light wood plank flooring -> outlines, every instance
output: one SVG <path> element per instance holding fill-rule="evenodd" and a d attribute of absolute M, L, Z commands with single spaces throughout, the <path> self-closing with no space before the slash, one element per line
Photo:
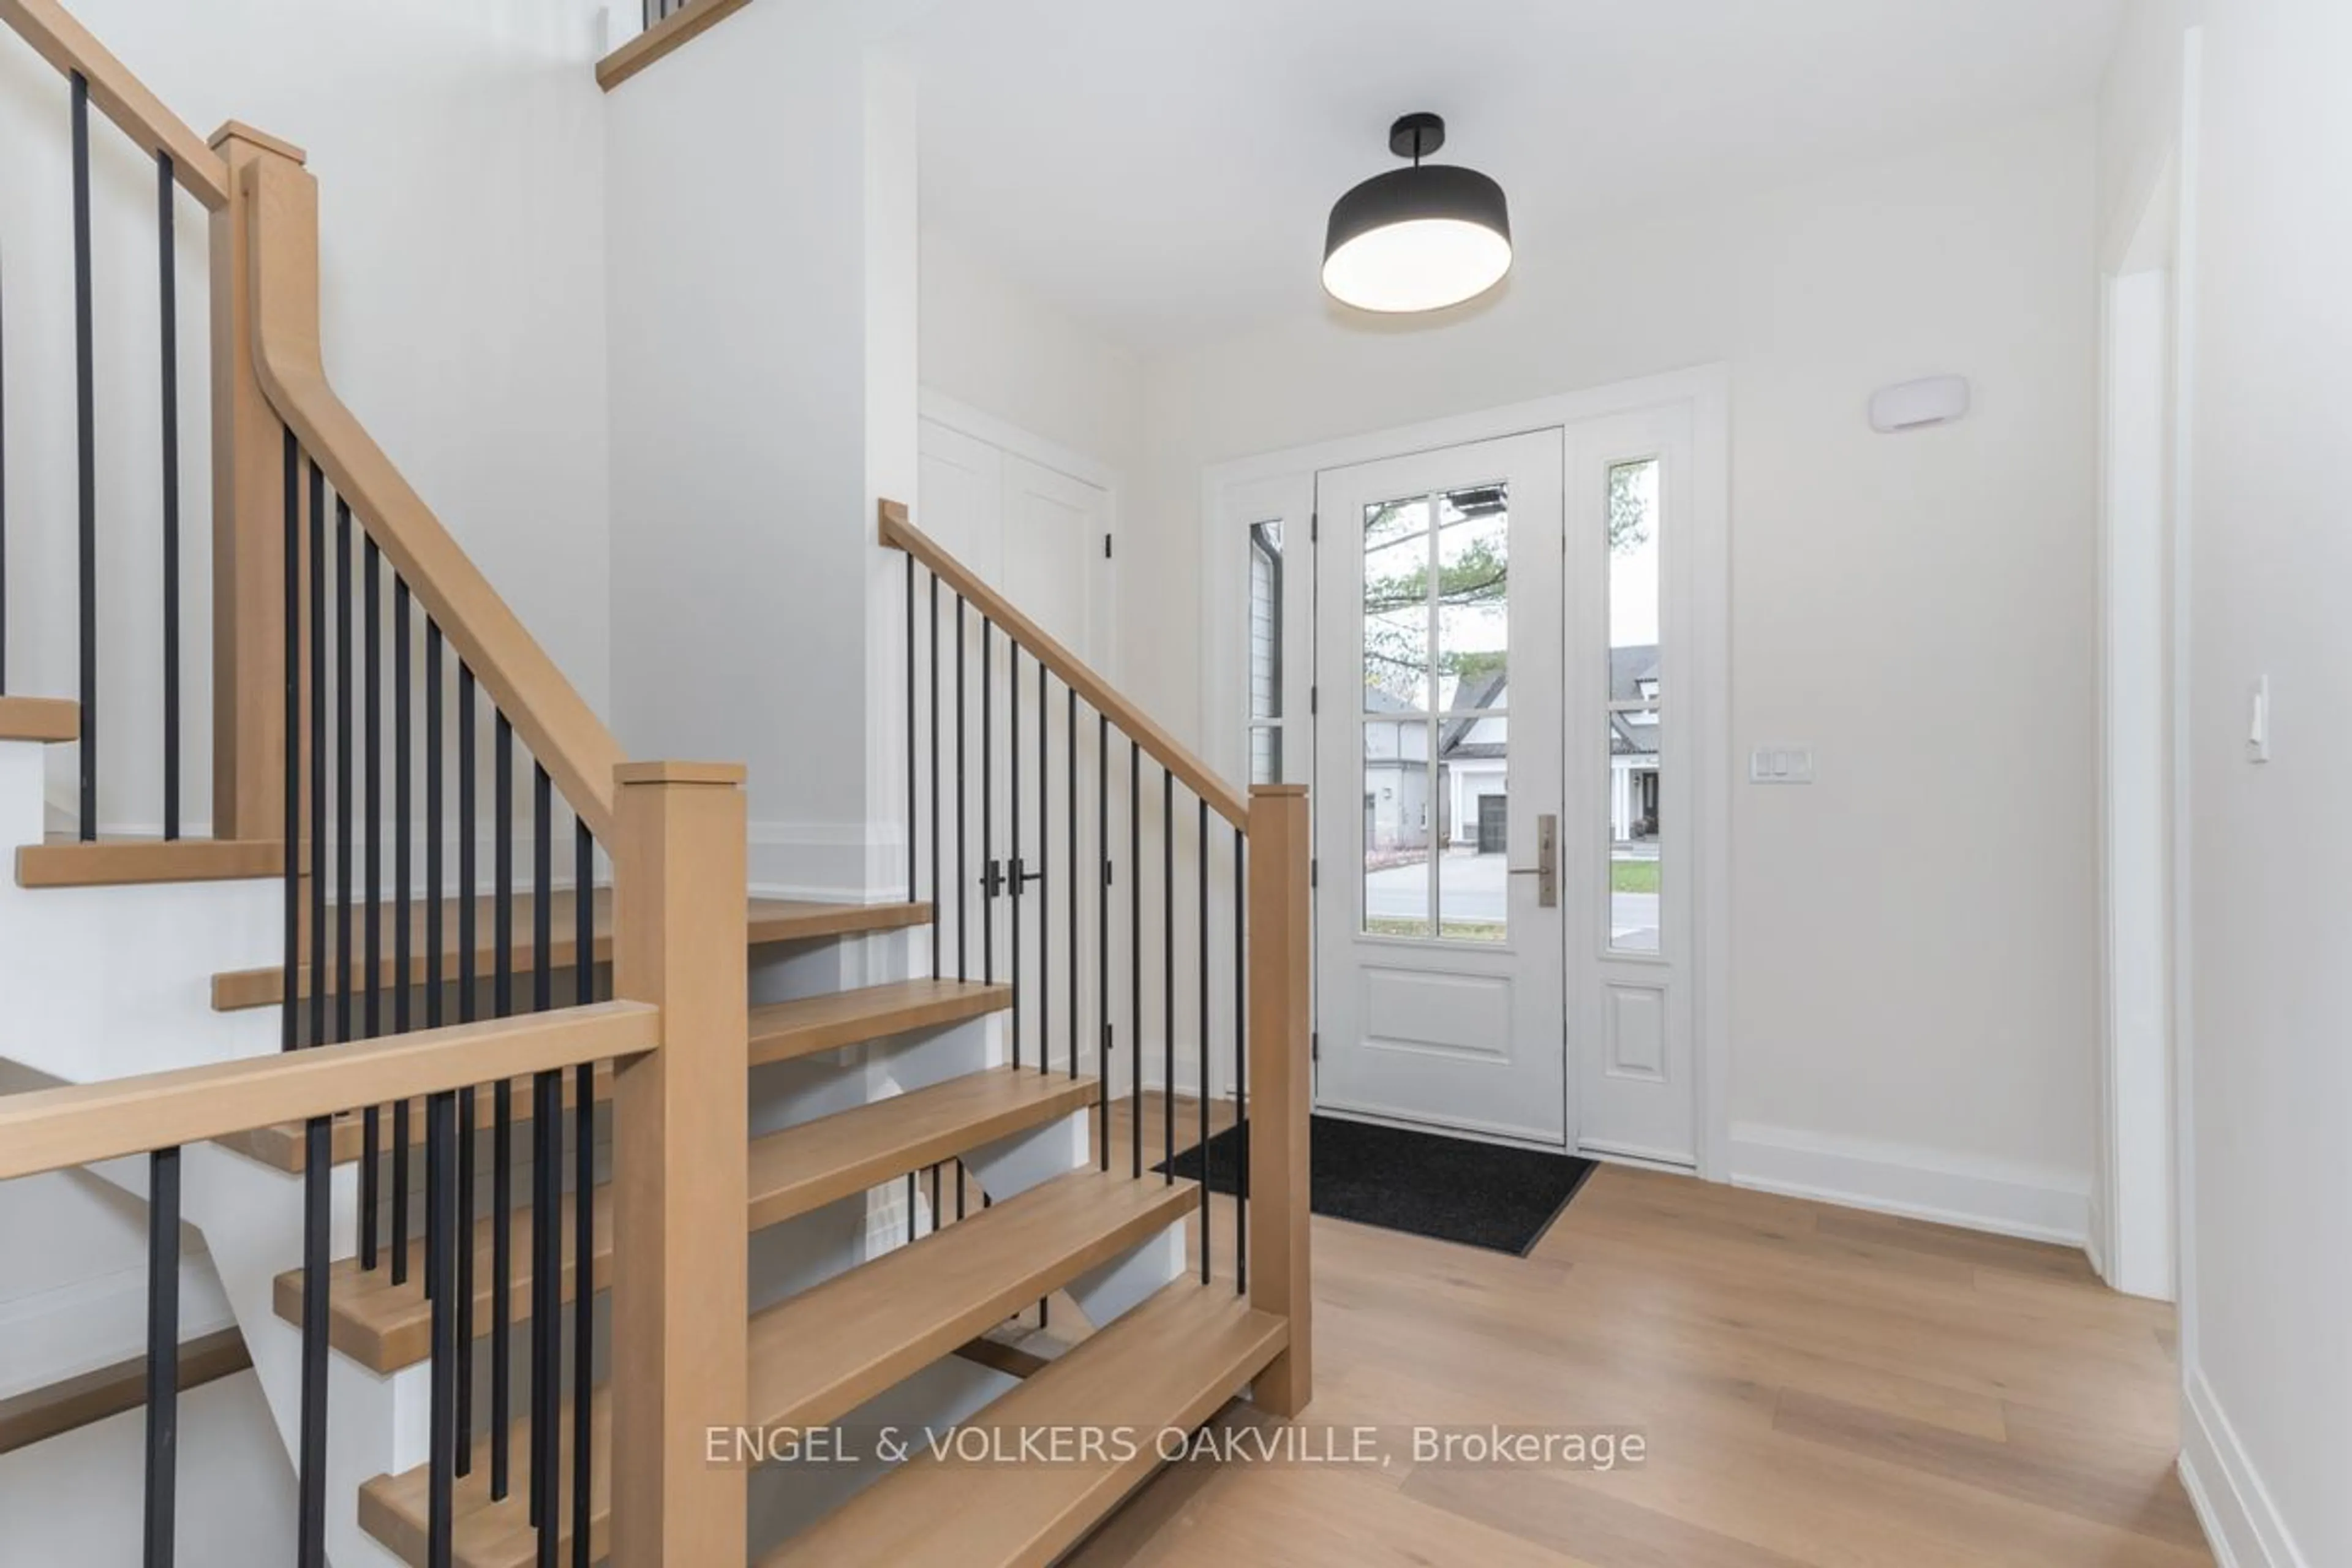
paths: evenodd
<path fill-rule="evenodd" d="M 2211 1563 L 2174 1471 L 2173 1314 L 2106 1291 L 2076 1252 L 1605 1166 L 1528 1258 L 1518 1259 L 1327 1220 L 1314 1221 L 1318 1384 L 1310 1423 L 1639 1428 L 1650 1446 L 1646 1464 L 1609 1473 L 1397 1464 L 1384 1470 L 1202 1463 L 1166 1470 L 1069 1561 L 1083 1568 L 2185 1568 Z M 1231 1267 L 1232 1205 L 1219 1199 L 1211 1218 L 1220 1276 Z M 1159 1106 L 1145 1112 L 1146 1165 L 1160 1157 Z M 1191 1143 L 1193 1108 L 1180 1108 L 1179 1148 Z M 1114 1128 L 1115 1157 L 1127 1157 L 1127 1131 Z M 1237 1405 L 1223 1425 L 1259 1420 Z"/>

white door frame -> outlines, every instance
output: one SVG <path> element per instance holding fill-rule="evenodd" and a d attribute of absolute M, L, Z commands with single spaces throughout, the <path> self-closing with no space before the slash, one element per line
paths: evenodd
<path fill-rule="evenodd" d="M 2101 944 L 2098 1155 L 2086 1251 L 2107 1284 L 2126 1294 L 2182 1301 L 2183 1365 L 2193 1365 L 2193 1304 L 2182 1294 L 2194 1244 L 2182 1198 L 2189 1169 L 2189 421 L 2193 405 L 2193 227 L 2197 32 L 2184 38 L 2180 142 L 2150 178 L 2128 226 L 2115 229 L 2102 264 L 2099 489 L 2100 644 L 2099 903 Z"/>
<path fill-rule="evenodd" d="M 1208 759 L 1233 778 L 1246 778 L 1247 670 L 1244 658 L 1247 522 L 1272 520 L 1276 506 L 1286 525 L 1305 531 L 1313 510 L 1316 473 L 1407 453 L 1458 446 L 1668 405 L 1688 405 L 1694 430 L 1690 667 L 1690 768 L 1696 808 L 1691 828 L 1693 951 L 1690 955 L 1699 1176 L 1718 1182 L 1729 1180 L 1729 832 L 1733 752 L 1730 745 L 1728 371 L 1714 364 L 1210 465 L 1202 479 L 1202 732 Z M 1305 782 L 1312 762 L 1296 746 L 1285 748 L 1295 781 Z"/>

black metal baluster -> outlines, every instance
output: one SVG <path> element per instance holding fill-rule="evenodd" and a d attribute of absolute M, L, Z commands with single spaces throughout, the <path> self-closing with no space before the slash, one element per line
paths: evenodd
<path fill-rule="evenodd" d="M 982 777 L 982 983 L 993 984 L 993 908 L 998 881 L 993 849 L 992 623 L 984 614 L 981 618 L 980 678 L 981 684 Z"/>
<path fill-rule="evenodd" d="M 1069 1031 L 1069 1077 L 1074 1080 L 1079 1076 L 1080 986 L 1079 807 L 1077 703 L 1076 688 L 1066 688 L 1066 843 L 1068 1007 Z"/>
<path fill-rule="evenodd" d="M 331 974 L 328 954 L 328 808 L 329 790 L 325 709 L 327 682 L 326 507 L 323 474 L 314 460 L 309 467 L 308 574 L 309 578 L 309 724 L 306 745 L 309 761 L 309 857 L 311 889 L 309 949 L 310 957 L 309 987 L 310 1042 L 313 1047 L 329 1040 L 327 1001 Z"/>
<path fill-rule="evenodd" d="M 394 576 L 394 1026 L 396 1034 L 411 1029 L 414 978 L 413 870 L 412 663 L 411 593 L 395 570 Z M 404 1097 L 394 1103 L 392 1139 L 392 1279 L 394 1286 L 405 1284 L 409 1275 L 409 1218 L 413 1128 L 411 1101 Z"/>
<path fill-rule="evenodd" d="M 445 961 L 445 775 L 443 754 L 446 729 L 444 707 L 444 638 L 439 626 L 428 616 L 425 629 L 425 878 L 424 912 L 425 979 L 424 1013 L 427 1028 L 437 1028 L 444 1023 L 446 971 Z"/>
<path fill-rule="evenodd" d="M 461 658 L 457 669 L 457 1013 L 459 1023 L 473 1022 L 478 1013 L 478 860 L 477 684 L 471 669 Z M 476 1087 L 460 1089 L 457 1101 L 457 1203 L 468 1234 L 456 1252 L 455 1289 L 465 1314 L 457 1349 L 457 1425 L 461 1436 L 455 1461 L 458 1476 L 471 1474 L 473 1454 L 476 1256 L 471 1232 L 477 1210 L 478 1101 Z"/>
<path fill-rule="evenodd" d="M 1099 1021 L 1097 1049 L 1097 1096 L 1099 1107 L 1098 1155 L 1101 1171 L 1110 1170 L 1111 1095 L 1111 1058 L 1114 1047 L 1109 961 L 1111 889 L 1113 874 L 1110 855 L 1108 759 L 1109 734 L 1108 716 L 1097 713 L 1097 843 L 1099 871 L 1097 907 L 1097 1007 Z"/>
<path fill-rule="evenodd" d="M 908 901 L 911 904 L 919 900 L 919 863 L 916 837 L 919 805 L 919 782 L 917 747 L 916 598 L 916 563 L 911 553 L 906 557 L 906 675 L 907 810 L 906 826 Z"/>
<path fill-rule="evenodd" d="M 1038 890 L 1037 951 L 1037 1053 L 1040 1074 L 1050 1071 L 1051 1016 L 1050 963 L 1051 925 L 1050 807 L 1049 741 L 1050 737 L 1048 671 L 1042 658 L 1038 664 L 1037 693 L 1038 865 L 1035 876 Z"/>
<path fill-rule="evenodd" d="M 1131 1036 L 1129 1045 L 1131 1071 L 1132 1175 L 1138 1180 L 1142 1176 L 1143 1092 L 1141 1077 L 1142 956 L 1139 796 L 1141 753 L 1139 744 L 1130 741 L 1129 851 L 1130 957 L 1129 984 Z"/>
<path fill-rule="evenodd" d="M 157 153 L 161 366 L 162 544 L 163 679 L 163 837 L 168 841 L 181 837 L 181 735 L 179 642 L 180 521 L 176 276 L 173 163 L 168 153 Z"/>
<path fill-rule="evenodd" d="M 917 1211 L 918 1180 L 917 1173 L 909 1172 L 907 1176 L 907 1240 L 910 1245 L 918 1238 L 918 1215 Z"/>
<path fill-rule="evenodd" d="M 592 1568 L 591 1478 L 594 1303 L 594 1161 L 595 1071 L 593 1064 L 583 1062 L 574 1069 L 574 1307 L 572 1388 L 572 1511 L 573 1568 Z M 589 825 L 574 816 L 574 931 L 576 1005 L 586 1006 L 595 1000 L 594 930 L 594 846 Z"/>
<path fill-rule="evenodd" d="M 298 1475 L 298 1568 L 328 1568 L 325 1552 L 329 1324 L 331 1231 L 331 1119 L 321 1116 L 306 1122 L 304 1186 L 303 1293 Z"/>
<path fill-rule="evenodd" d="M 304 1300 L 299 1385 L 297 1561 L 299 1568 L 324 1568 L 324 1465 L 331 1135 L 330 1120 L 321 1116 L 305 1123 L 303 1279 Z M 284 444 L 285 715 L 284 838 L 284 981 L 281 997 L 281 1047 L 290 1051 L 299 1043 L 301 904 L 303 611 L 301 460 L 297 440 L 289 427 Z"/>
<path fill-rule="evenodd" d="M 456 1096 L 453 1091 L 431 1094 L 426 1100 L 426 1293 L 431 1301 L 428 1518 L 427 1568 L 452 1568 L 454 1532 L 454 1489 L 458 1450 L 467 1438 L 457 1419 L 457 1352 L 463 1300 L 454 1279 L 456 1258 L 466 1247 L 454 1171 L 457 1137 Z"/>
<path fill-rule="evenodd" d="M 1008 753 L 1010 762 L 1009 816 L 1011 840 L 1008 874 L 1001 885 L 1008 889 L 1013 901 L 1009 910 L 1012 999 L 1010 1012 L 1011 1064 L 1017 1072 L 1022 1064 L 1024 977 L 1022 959 L 1022 912 L 1024 870 L 1022 854 L 1020 647 L 1008 635 L 1008 704 L 1010 730 Z M 984 676 L 993 678 L 985 654 L 987 642 L 983 629 Z"/>
<path fill-rule="evenodd" d="M 1210 1020 L 1209 816 L 1207 801 L 1203 797 L 1198 801 L 1197 839 L 1198 969 L 1198 1076 L 1197 1082 L 1199 1134 L 1202 1165 L 1200 1183 L 1200 1241 L 1202 1283 L 1210 1283 L 1212 1273 L 1209 1160 L 1210 1118 Z M 1172 1175 L 1174 1156 L 1172 1146 L 1169 1157 Z"/>
<path fill-rule="evenodd" d="M 98 835 L 96 739 L 100 724 L 97 683 L 97 550 L 94 358 L 89 190 L 89 82 L 78 70 L 70 77 L 72 224 L 74 233 L 77 388 L 79 638 L 79 835 L 83 842 L 94 841 Z"/>
<path fill-rule="evenodd" d="M 943 912 L 940 903 L 940 871 L 942 843 L 940 835 L 939 650 L 939 578 L 933 573 L 929 579 L 929 652 L 930 693 L 929 718 L 929 751 L 931 892 L 931 962 L 933 980 L 942 977 L 944 954 L 940 933 Z M 5 630 L 5 622 L 0 620 L 0 630 Z"/>
<path fill-rule="evenodd" d="M 1234 1258 L 1237 1293 L 1247 1293 L 1247 1225 L 1249 1202 L 1246 1059 L 1245 1056 L 1247 952 L 1245 923 L 1246 905 L 1246 831 L 1236 826 L 1233 834 L 1234 1036 L 1233 1088 L 1236 1152 Z"/>
<path fill-rule="evenodd" d="M 492 1205 L 493 1235 L 491 1332 L 491 1497 L 502 1500 L 510 1491 L 512 1209 L 513 1117 L 511 1079 L 500 1079 L 494 1086 Z M 499 1018 L 512 1015 L 513 746 L 511 724 L 501 711 L 495 719 L 493 759 L 493 928 L 494 1012 Z"/>
<path fill-rule="evenodd" d="M 366 1038 L 381 1036 L 382 894 L 381 719 L 381 555 L 377 544 L 362 538 L 362 738 L 363 815 L 368 851 L 364 868 L 363 992 L 362 1022 Z M 371 1104 L 362 1110 L 362 1158 L 359 1176 L 362 1270 L 373 1272 L 380 1264 L 382 1127 L 380 1107 Z"/>
<path fill-rule="evenodd" d="M 1162 984 L 1163 1015 L 1163 1160 L 1166 1184 L 1172 1185 L 1175 1125 L 1175 1044 L 1176 1002 L 1174 992 L 1174 834 L 1172 771 L 1163 766 L 1162 830 L 1163 954 Z"/>
<path fill-rule="evenodd" d="M 180 1314 L 179 1289 L 181 1199 L 180 1149 L 173 1147 L 151 1152 L 149 1176 L 148 1294 L 145 1410 L 144 1563 L 147 1568 L 170 1568 L 174 1556 Z"/>
<path fill-rule="evenodd" d="M 958 982 L 969 980 L 967 950 L 969 870 L 966 856 L 968 802 L 965 763 L 966 753 L 966 715 L 965 627 L 966 600 L 960 593 L 957 599 L 955 676 L 956 694 L 956 765 L 955 769 L 957 894 L 956 944 Z"/>
<path fill-rule="evenodd" d="M 555 1568 L 560 1510 L 557 1446 L 560 1415 L 560 1304 L 562 1106 L 561 1071 L 544 1071 L 534 1076 L 531 1347 L 531 1460 L 530 1502 L 532 1521 L 539 1531 L 538 1561 L 541 1568 Z M 552 1008 L 552 795 L 550 774 L 535 762 L 533 771 L 532 906 L 533 1012 L 542 1015 Z M 587 1204 L 593 1194 L 583 1192 L 577 1200 Z"/>
<path fill-rule="evenodd" d="M 283 972 L 281 984 L 280 1050 L 293 1050 L 299 1043 L 301 906 L 300 845 L 300 758 L 301 672 L 300 516 L 299 455 L 294 432 L 288 426 L 283 440 L 284 734 L 282 858 Z"/>
<path fill-rule="evenodd" d="M 352 1039 L 353 894 L 352 680 L 352 527 L 349 508 L 339 498 L 335 509 L 335 664 L 336 834 L 335 1037 L 342 1042 Z"/>
<path fill-rule="evenodd" d="M 436 1028 L 443 1023 L 444 948 L 444 784 L 443 635 L 436 621 L 428 615 L 424 627 L 425 744 L 425 886 L 423 909 L 425 953 L 424 1021 L 426 1028 Z M 428 1297 L 453 1283 L 454 1271 L 439 1275 L 428 1267 L 424 1286 Z M 434 1245 L 433 1237 L 427 1237 L 428 1255 Z"/>

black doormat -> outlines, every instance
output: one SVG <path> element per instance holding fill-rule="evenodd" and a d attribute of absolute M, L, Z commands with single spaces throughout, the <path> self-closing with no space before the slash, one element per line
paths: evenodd
<path fill-rule="evenodd" d="M 1568 1205 L 1595 1166 L 1591 1160 L 1318 1115 L 1311 1121 L 1310 1164 L 1311 1210 L 1317 1215 L 1525 1257 Z M 1246 1125 L 1219 1132 L 1207 1144 L 1208 1185 L 1216 1193 L 1234 1194 L 1246 1172 Z M 1175 1156 L 1175 1175 L 1202 1180 L 1202 1146 L 1197 1144 Z"/>

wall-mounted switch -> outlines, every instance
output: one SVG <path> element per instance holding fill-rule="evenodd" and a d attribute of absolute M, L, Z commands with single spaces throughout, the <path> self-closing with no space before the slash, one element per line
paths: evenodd
<path fill-rule="evenodd" d="M 1804 784 L 1813 782 L 1813 758 L 1810 748 L 1772 747 L 1757 749 L 1751 752 L 1749 779 L 1751 783 L 1771 784 Z"/>
<path fill-rule="evenodd" d="M 2270 697 L 2267 675 L 2257 678 L 2251 695 L 2249 731 L 2247 737 L 2248 759 L 2252 763 L 2266 763 L 2270 759 Z"/>

